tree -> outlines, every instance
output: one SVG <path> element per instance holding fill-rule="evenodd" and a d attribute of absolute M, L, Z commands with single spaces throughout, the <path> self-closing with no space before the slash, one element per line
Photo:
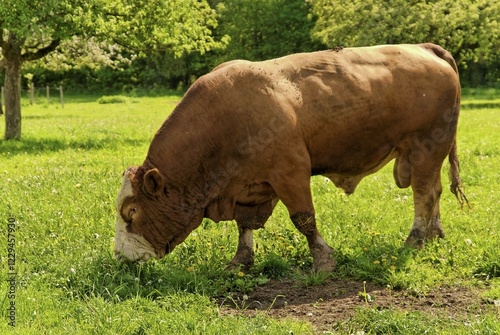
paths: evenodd
<path fill-rule="evenodd" d="M 61 42 L 57 49 L 41 59 L 24 64 L 23 69 L 23 86 L 27 84 L 24 79 L 31 75 L 33 84 L 38 87 L 47 86 L 64 86 L 66 92 L 76 91 L 81 92 L 99 91 L 103 93 L 112 92 L 127 86 L 131 82 L 138 80 L 137 75 L 129 71 L 131 65 L 137 58 L 137 54 L 132 51 L 128 51 L 116 44 L 100 40 L 95 37 L 74 36 Z M 0 78 L 4 79 L 1 73 Z"/>
<path fill-rule="evenodd" d="M 62 41 L 56 50 L 46 56 L 42 59 L 34 62 L 26 66 L 29 71 L 31 67 L 36 68 L 45 68 L 46 70 L 60 72 L 71 69 L 78 69 L 86 67 L 93 69 L 98 69 L 101 67 L 109 67 L 115 69 L 121 66 L 130 64 L 137 56 L 134 52 L 126 53 L 119 45 L 97 39 L 96 37 L 84 38 L 81 36 L 72 36 L 71 38 Z"/>
<path fill-rule="evenodd" d="M 221 45 L 211 37 L 211 28 L 216 26 L 215 13 L 204 0 L 198 1 L 192 0 L 59 0 L 1 0 L 0 5 L 0 46 L 1 50 L 0 67 L 5 68 L 5 139 L 21 139 L 21 68 L 23 63 L 39 59 L 53 51 L 60 45 L 61 41 L 67 40 L 76 35 L 87 37 L 93 36 L 114 41 L 126 48 L 131 48 L 139 52 L 147 53 L 156 50 L 170 50 L 178 56 L 193 50 L 204 52 Z"/>
<path fill-rule="evenodd" d="M 0 64 L 5 70 L 5 139 L 21 139 L 21 68 L 23 63 L 41 58 L 56 49 L 60 41 L 82 30 L 82 26 L 89 23 L 89 14 L 92 4 L 87 1 L 61 1 L 53 0 L 49 1 L 35 0 L 3 0 L 0 4 L 0 46 L 2 53 Z"/>
<path fill-rule="evenodd" d="M 233 0 L 229 1 L 211 1 L 217 9 L 220 26 L 217 30 L 230 37 L 230 41 L 220 58 L 219 62 L 239 58 L 251 60 L 263 60 L 277 57 L 292 53 L 312 51 L 320 47 L 320 43 L 313 42 L 311 38 L 311 31 L 315 24 L 315 19 L 310 13 L 310 5 L 308 1 L 300 0 Z"/>
<path fill-rule="evenodd" d="M 111 0 L 106 7 L 106 34 L 111 35 L 114 42 L 122 46 L 127 50 L 135 50 L 138 54 L 137 61 L 145 65 L 148 72 L 154 71 L 154 76 L 163 79 L 177 79 L 189 86 L 191 76 L 201 64 L 197 60 L 209 51 L 223 49 L 227 45 L 228 39 L 226 34 L 215 35 L 214 32 L 218 25 L 215 11 L 206 1 L 188 0 L 161 0 L 153 2 L 145 0 L 128 0 L 128 4 L 124 5 L 121 0 Z M 148 7 L 161 3 L 152 10 Z"/>
<path fill-rule="evenodd" d="M 156 0 L 152 1 L 144 0 L 104 0 L 104 12 L 98 33 L 109 37 L 115 42 L 125 47 L 144 52 L 151 52 L 157 50 L 167 50 L 174 53 L 178 57 L 193 51 L 205 52 L 214 48 L 221 47 L 225 43 L 217 42 L 212 36 L 212 30 L 217 26 L 216 13 L 205 0 Z"/>
<path fill-rule="evenodd" d="M 462 68 L 481 60 L 491 60 L 498 54 L 500 29 L 498 19 L 500 15 L 500 3 L 496 0 L 396 0 L 392 1 L 378 0 L 354 0 L 349 2 L 326 0 L 311 0 L 314 12 L 318 17 L 317 23 L 313 31 L 313 36 L 330 47 L 341 45 L 346 46 L 358 46 L 378 44 L 412 43 L 433 42 L 441 45 L 449 50 Z"/>

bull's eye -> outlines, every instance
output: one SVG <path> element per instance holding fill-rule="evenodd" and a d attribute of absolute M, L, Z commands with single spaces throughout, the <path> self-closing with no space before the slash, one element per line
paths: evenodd
<path fill-rule="evenodd" d="M 131 220 L 133 220 L 136 213 L 137 213 L 137 208 L 135 207 L 133 207 L 129 209 L 128 216 Z"/>
<path fill-rule="evenodd" d="M 123 219 L 127 224 L 128 225 L 132 223 L 136 218 L 137 215 L 139 211 L 139 209 L 136 204 L 130 201 L 126 201 L 122 207 L 121 214 L 121 215 Z"/>

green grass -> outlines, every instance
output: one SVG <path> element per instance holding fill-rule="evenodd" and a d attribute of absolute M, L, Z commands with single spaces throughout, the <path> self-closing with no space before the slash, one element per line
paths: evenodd
<path fill-rule="evenodd" d="M 214 223 L 207 220 L 180 246 L 164 260 L 130 265 L 117 263 L 112 256 L 115 216 L 114 203 L 122 172 L 128 165 L 141 165 L 153 135 L 181 97 L 176 95 L 165 97 L 135 97 L 116 104 L 99 104 L 96 97 L 67 97 L 64 110 L 57 104 L 23 105 L 23 141 L 0 141 L 0 248 L 7 250 L 7 219 L 16 218 L 17 330 L 20 334 L 50 333 L 57 334 L 290 334 L 313 333 L 313 327 L 306 321 L 273 319 L 263 313 L 253 318 L 221 315 L 213 298 L 229 296 L 234 292 L 248 292 L 272 278 L 292 278 L 308 286 L 320 285 L 327 278 L 309 273 L 312 262 L 305 240 L 292 225 L 285 208 L 280 203 L 264 229 L 256 233 L 256 265 L 249 274 L 224 271 L 225 266 L 234 254 L 238 230 L 233 222 Z M 500 109 L 497 92 L 465 90 L 464 107 L 459 126 L 458 144 L 464 185 L 473 209 L 462 209 L 447 188 L 447 165 L 443 171 L 444 189 L 441 208 L 446 238 L 432 243 L 419 251 L 403 248 L 403 242 L 412 224 L 413 208 L 411 191 L 397 189 L 392 177 L 392 165 L 363 180 L 355 194 L 347 197 L 322 177 L 314 177 L 312 183 L 318 222 L 325 238 L 337 251 L 337 269 L 333 276 L 374 282 L 421 296 L 442 285 L 457 285 L 483 288 L 484 299 L 498 300 L 500 296 L 500 242 L 498 227 L 500 220 Z M 337 325 L 339 333 L 395 333 L 420 334 L 431 325 L 442 333 L 467 334 L 473 329 L 486 334 L 500 327 L 495 315 L 470 316 L 447 323 L 434 315 L 367 308 L 359 310 L 353 318 Z M 3 295 L 0 301 L 0 334 L 8 332 L 7 315 L 8 299 Z M 1 252 L 0 293 L 8 290 L 7 256 Z M 3 118 L 0 133 L 4 132 Z"/>
<path fill-rule="evenodd" d="M 500 323 L 495 315 L 488 315 L 484 317 L 473 316 L 469 319 L 453 318 L 437 318 L 421 312 L 403 312 L 391 309 L 387 310 L 378 310 L 374 309 L 360 308 L 355 316 L 346 322 L 337 325 L 338 333 L 349 334 L 382 334 L 386 335 L 399 334 L 410 335 L 433 334 L 463 335 L 476 334 L 489 334 L 493 335 L 500 333 Z"/>

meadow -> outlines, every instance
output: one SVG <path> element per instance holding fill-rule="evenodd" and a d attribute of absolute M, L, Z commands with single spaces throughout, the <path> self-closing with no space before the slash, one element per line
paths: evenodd
<path fill-rule="evenodd" d="M 23 104 L 23 141 L 0 141 L 0 333 L 33 334 L 363 334 L 500 334 L 500 93 L 493 89 L 465 89 L 458 135 L 458 145 L 462 177 L 471 208 L 462 208 L 448 189 L 448 164 L 444 165 L 441 213 L 446 238 L 429 243 L 423 250 L 407 249 L 403 244 L 414 218 L 411 189 L 398 190 L 392 178 L 392 164 L 363 180 L 353 195 L 346 196 L 323 177 L 313 177 L 312 184 L 319 228 L 328 243 L 337 250 L 337 270 L 331 275 L 313 275 L 306 241 L 292 225 L 284 208 L 280 203 L 264 229 L 256 232 L 256 265 L 249 273 L 224 271 L 235 251 L 238 231 L 234 222 L 213 223 L 208 219 L 165 259 L 139 264 L 122 264 L 115 261 L 113 253 L 115 216 L 114 205 L 121 174 L 127 166 L 142 164 L 153 135 L 181 98 L 179 94 L 153 97 L 139 96 L 104 98 L 97 96 L 67 96 L 64 108 L 56 103 Z M 313 313 L 297 313 L 309 309 L 321 311 L 339 309 L 336 294 L 358 302 L 348 312 L 330 320 L 312 318 Z M 265 307 L 254 310 L 258 303 L 250 304 L 256 293 L 281 285 L 282 291 Z M 276 302 L 284 296 L 290 295 L 322 292 L 303 306 L 297 303 L 291 308 Z M 427 299 L 426 309 L 383 304 L 385 296 L 397 296 L 399 302 Z M 433 300 L 438 291 L 451 295 L 445 305 Z M 15 327 L 9 326 L 13 301 L 15 308 Z M 4 120 L 1 116 L 0 134 L 4 133 Z"/>

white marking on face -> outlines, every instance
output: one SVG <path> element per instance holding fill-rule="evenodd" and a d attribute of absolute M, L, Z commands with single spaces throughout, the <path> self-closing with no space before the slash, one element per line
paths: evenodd
<path fill-rule="evenodd" d="M 132 261 L 140 260 L 145 261 L 151 258 L 159 258 L 157 253 L 149 242 L 143 237 L 133 233 L 129 233 L 126 228 L 127 224 L 122 217 L 120 212 L 124 203 L 125 199 L 133 196 L 132 184 L 129 177 L 130 172 L 126 171 L 122 178 L 122 184 L 116 200 L 117 219 L 116 224 L 115 245 L 114 252 L 117 259 L 126 259 Z"/>

